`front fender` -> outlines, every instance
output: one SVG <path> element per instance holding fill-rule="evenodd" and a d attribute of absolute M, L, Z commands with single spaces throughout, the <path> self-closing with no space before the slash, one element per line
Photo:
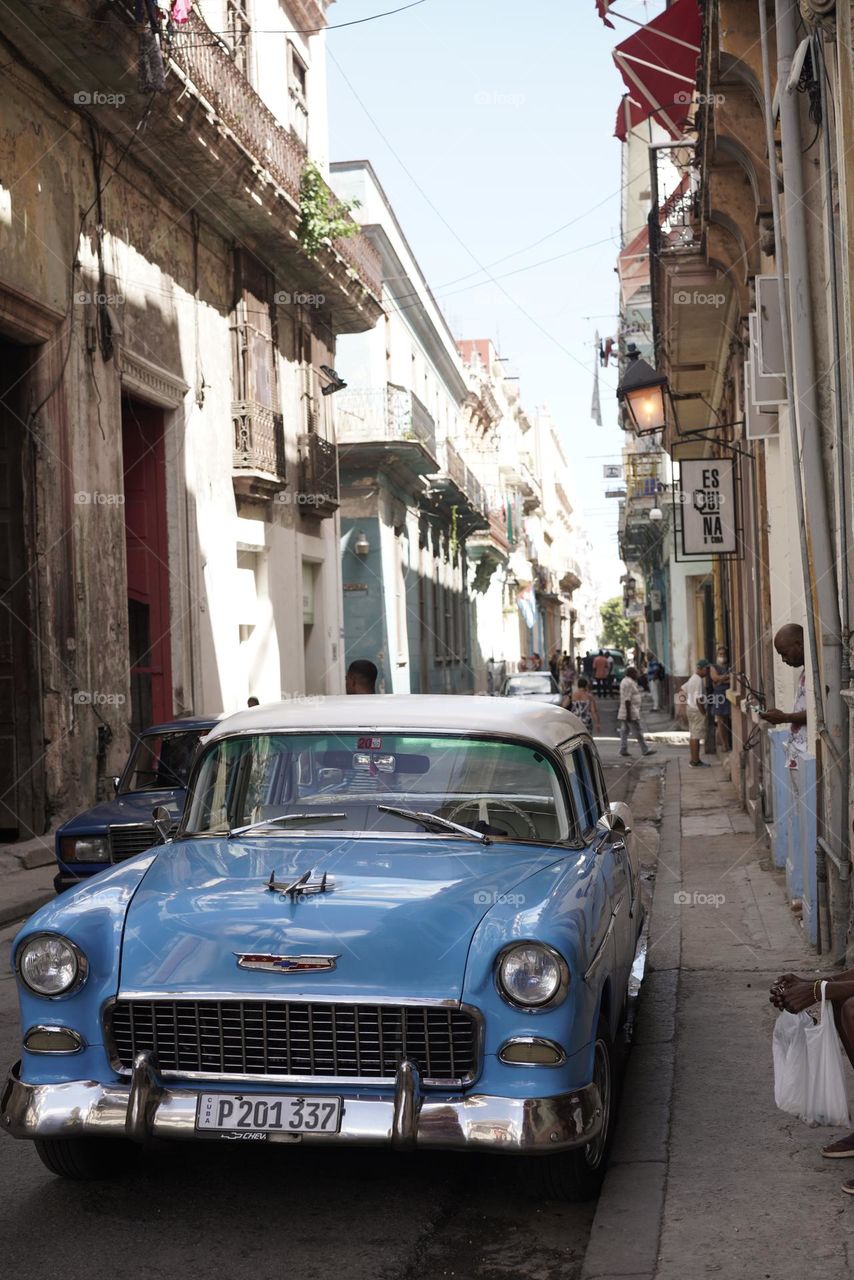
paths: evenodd
<path fill-rule="evenodd" d="M 105 1002 L 118 992 L 122 936 L 127 910 L 133 896 L 157 854 L 156 849 L 106 871 L 46 904 L 27 920 L 13 940 L 11 955 L 12 966 L 19 946 L 29 936 L 43 932 L 58 933 L 72 940 L 83 952 L 89 964 L 86 982 L 68 998 L 46 998 L 32 993 L 17 981 L 23 1035 L 33 1025 L 45 1024 L 73 1028 L 83 1037 L 86 1047 L 77 1054 L 52 1057 L 22 1051 L 22 1077 L 32 1083 L 104 1077 L 104 1056 L 101 1010 Z"/>
<path fill-rule="evenodd" d="M 504 894 L 489 910 L 475 932 L 469 952 L 462 1000 L 480 1009 L 484 1017 L 484 1073 L 506 1090 L 513 1081 L 529 1093 L 534 1084 L 541 1094 L 582 1087 L 591 1081 L 593 1045 L 603 991 L 614 971 L 613 937 L 607 938 L 611 903 L 595 856 L 588 850 L 575 853 L 521 881 L 512 893 Z M 494 978 L 497 955 L 514 940 L 536 940 L 553 946 L 566 959 L 570 976 L 567 997 L 552 1009 L 526 1011 L 509 1004 L 499 992 Z M 525 1067 L 502 1063 L 497 1055 L 507 1038 L 532 1035 L 556 1041 L 566 1054 L 566 1063 L 557 1068 Z M 600 946 L 604 951 L 589 981 L 583 977 Z"/>

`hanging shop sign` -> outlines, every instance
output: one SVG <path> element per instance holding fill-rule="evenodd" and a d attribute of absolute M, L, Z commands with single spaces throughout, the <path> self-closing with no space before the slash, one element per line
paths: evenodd
<path fill-rule="evenodd" d="M 681 461 L 675 521 L 682 557 L 740 556 L 741 548 L 739 477 L 736 458 L 702 458 Z"/>
<path fill-rule="evenodd" d="M 605 464 L 603 467 L 603 477 L 606 479 L 621 479 L 622 475 L 623 469 L 621 464 Z"/>

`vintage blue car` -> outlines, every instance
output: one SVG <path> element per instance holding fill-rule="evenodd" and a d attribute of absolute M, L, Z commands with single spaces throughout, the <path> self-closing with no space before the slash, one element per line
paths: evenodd
<path fill-rule="evenodd" d="M 104 865 L 126 860 L 160 842 L 151 817 L 153 807 L 161 804 L 169 810 L 176 830 L 184 804 L 189 773 L 199 741 L 218 722 L 216 717 L 190 716 L 149 728 L 137 738 L 121 776 L 114 779 L 115 798 L 96 805 L 60 826 L 55 834 L 55 852 L 58 870 L 54 883 L 57 893 L 104 869 Z"/>
<path fill-rule="evenodd" d="M 580 722 L 560 707 L 525 701 L 509 717 L 504 700 L 437 696 L 348 697 L 262 707 L 225 718 L 210 732 L 194 768 L 181 826 L 173 840 L 165 809 L 154 818 L 166 842 L 106 871 L 35 913 L 12 944 L 22 1017 L 22 1052 L 3 1092 L 0 1124 L 12 1137 L 33 1139 L 43 1163 L 55 1174 L 78 1179 L 105 1176 L 119 1165 L 126 1142 L 173 1139 L 349 1144 L 492 1151 L 527 1157 L 525 1174 L 547 1195 L 575 1198 L 595 1194 L 602 1179 L 612 1131 L 619 1050 L 644 912 L 626 805 L 609 805 L 597 751 Z"/>

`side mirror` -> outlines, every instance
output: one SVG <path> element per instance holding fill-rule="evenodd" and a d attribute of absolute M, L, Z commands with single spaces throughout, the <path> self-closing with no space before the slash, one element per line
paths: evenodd
<path fill-rule="evenodd" d="M 118 794 L 120 784 L 121 780 L 120 776 L 116 775 L 111 778 L 111 781 L 113 788 L 115 794 Z"/>
<path fill-rule="evenodd" d="M 159 843 L 166 843 L 169 839 L 171 835 L 172 823 L 172 818 L 168 810 L 163 806 L 156 806 L 153 811 L 152 816 L 155 829 L 159 838 Z"/>
<path fill-rule="evenodd" d="M 631 829 L 620 815 L 611 810 L 602 814 L 596 824 L 596 831 L 598 839 L 595 852 L 599 852 L 607 846 L 618 848 L 624 845 L 626 836 L 630 833 Z"/>

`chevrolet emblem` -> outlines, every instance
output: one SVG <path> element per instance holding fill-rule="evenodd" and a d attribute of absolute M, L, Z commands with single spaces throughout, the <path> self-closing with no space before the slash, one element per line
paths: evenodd
<path fill-rule="evenodd" d="M 237 966 L 243 969 L 285 973 L 319 972 L 335 970 L 339 955 L 312 955 L 290 956 L 261 953 L 234 953 L 237 960 Z"/>

